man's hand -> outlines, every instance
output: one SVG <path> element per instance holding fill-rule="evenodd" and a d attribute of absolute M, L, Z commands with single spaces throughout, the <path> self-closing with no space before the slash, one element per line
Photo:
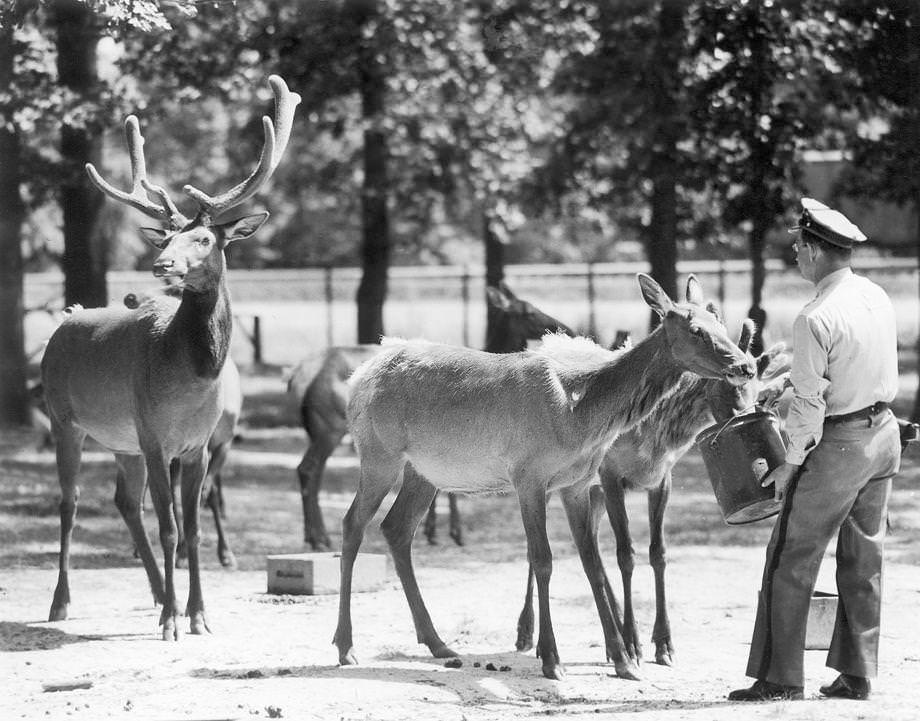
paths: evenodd
<path fill-rule="evenodd" d="M 772 470 L 762 481 L 762 487 L 766 487 L 770 485 L 774 485 L 774 494 L 775 500 L 780 501 L 784 499 L 787 487 L 797 474 L 801 466 L 787 463 L 783 463 Z"/>

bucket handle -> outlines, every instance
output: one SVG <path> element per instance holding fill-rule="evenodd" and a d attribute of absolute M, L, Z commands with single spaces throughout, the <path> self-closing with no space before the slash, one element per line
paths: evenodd
<path fill-rule="evenodd" d="M 714 447 L 715 444 L 719 436 L 731 422 L 742 416 L 746 415 L 750 412 L 754 412 L 756 406 L 752 406 L 745 409 L 741 412 L 727 419 L 720 429 L 716 432 L 710 440 L 710 447 Z"/>

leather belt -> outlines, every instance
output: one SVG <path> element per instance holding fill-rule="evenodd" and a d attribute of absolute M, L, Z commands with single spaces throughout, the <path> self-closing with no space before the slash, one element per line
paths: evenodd
<path fill-rule="evenodd" d="M 867 407 L 845 414 L 829 416 L 825 417 L 824 422 L 834 424 L 855 420 L 864 419 L 868 419 L 880 413 L 888 408 L 889 404 L 883 401 L 879 401 Z"/>

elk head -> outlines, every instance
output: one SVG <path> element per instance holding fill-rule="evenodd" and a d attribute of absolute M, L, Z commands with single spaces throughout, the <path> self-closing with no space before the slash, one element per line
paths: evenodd
<path fill-rule="evenodd" d="M 500 281 L 497 286 L 486 286 L 487 301 L 490 307 L 496 309 L 500 314 L 486 343 L 486 350 L 493 352 L 514 352 L 527 348 L 527 340 L 538 340 L 548 333 L 560 332 L 573 337 L 575 333 L 566 325 L 540 310 L 530 303 L 517 297 L 504 282 Z"/>
<path fill-rule="evenodd" d="M 741 385 L 756 376 L 753 359 L 741 350 L 729 337 L 719 318 L 705 307 L 702 289 L 695 276 L 690 275 L 687 283 L 685 304 L 678 304 L 671 300 L 657 282 L 648 275 L 640 273 L 638 279 L 645 302 L 661 317 L 662 330 L 666 335 L 671 353 L 687 369 L 705 378 L 722 378 L 734 385 Z"/>
<path fill-rule="evenodd" d="M 750 381 L 739 385 L 714 380 L 706 382 L 705 391 L 707 401 L 714 419 L 719 422 L 754 409 L 758 402 L 758 395 L 762 388 L 762 381 L 767 381 L 788 370 L 790 363 L 785 344 L 781 342 L 774 345 L 754 359 L 756 370 L 756 377 Z M 742 351 L 749 354 L 755 331 L 755 323 L 750 319 L 746 319 L 742 324 L 738 345 Z"/>
<path fill-rule="evenodd" d="M 104 180 L 91 163 L 85 167 L 92 182 L 106 195 L 164 223 L 166 228 L 141 228 L 142 236 L 162 251 L 154 262 L 153 272 L 156 277 L 181 279 L 185 287 L 194 291 L 211 287 L 215 278 L 221 276 L 225 268 L 224 250 L 230 242 L 247 238 L 254 234 L 268 217 L 267 211 L 226 222 L 216 222 L 218 216 L 251 198 L 269 178 L 280 161 L 290 136 L 294 112 L 301 99 L 299 95 L 290 91 L 280 76 L 273 75 L 268 78 L 275 98 L 275 118 L 263 117 L 264 142 L 259 164 L 247 178 L 226 192 L 211 196 L 190 185 L 184 186 L 184 192 L 196 202 L 198 211 L 192 220 L 181 213 L 164 188 L 151 184 L 147 179 L 142 137 L 137 118 L 132 115 L 126 119 L 125 130 L 132 168 L 132 190 L 127 192 L 119 190 Z"/>

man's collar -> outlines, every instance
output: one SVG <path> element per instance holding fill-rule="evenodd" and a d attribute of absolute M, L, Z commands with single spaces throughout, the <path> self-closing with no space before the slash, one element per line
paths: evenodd
<path fill-rule="evenodd" d="M 832 286 L 852 275 L 852 271 L 850 267 L 843 267 L 824 276 L 816 285 L 817 292 L 820 294 Z"/>

